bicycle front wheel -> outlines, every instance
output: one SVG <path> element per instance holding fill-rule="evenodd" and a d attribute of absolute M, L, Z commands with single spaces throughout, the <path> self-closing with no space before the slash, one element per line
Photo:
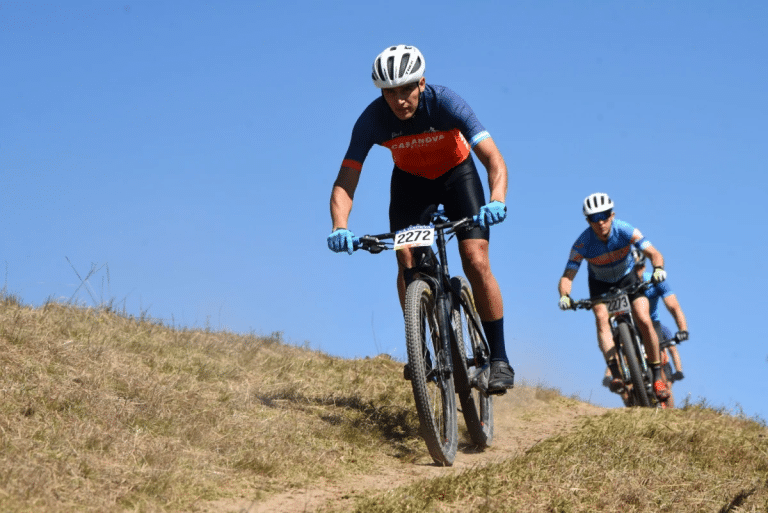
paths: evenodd
<path fill-rule="evenodd" d="M 427 282 L 417 279 L 408 286 L 406 293 L 405 312 L 406 342 L 412 389 L 421 427 L 421 432 L 431 456 L 436 463 L 449 466 L 453 464 L 458 445 L 457 416 L 454 385 L 451 374 L 445 367 L 450 361 L 450 354 L 443 350 L 451 345 L 442 343 L 438 324 L 435 298 L 432 290 Z"/>
<path fill-rule="evenodd" d="M 632 338 L 632 334 L 629 326 L 624 322 L 620 322 L 618 325 L 620 343 L 624 357 L 630 372 L 630 380 L 633 388 L 632 392 L 636 400 L 636 404 L 646 407 L 651 406 L 647 393 L 640 363 Z"/>
<path fill-rule="evenodd" d="M 479 447 L 486 447 L 491 444 L 493 437 L 493 425 L 494 421 L 492 397 L 485 392 L 490 374 L 490 358 L 489 349 L 478 330 L 481 325 L 479 316 L 476 311 L 472 291 L 466 279 L 462 277 L 453 277 L 451 281 L 452 288 L 459 293 L 461 302 L 453 305 L 452 324 L 456 339 L 456 348 L 458 353 L 454 359 L 455 375 L 455 385 L 467 429 L 472 442 Z"/>

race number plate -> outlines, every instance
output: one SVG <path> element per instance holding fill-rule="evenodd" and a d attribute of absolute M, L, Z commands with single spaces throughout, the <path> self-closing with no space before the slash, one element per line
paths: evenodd
<path fill-rule="evenodd" d="M 434 227 L 417 225 L 402 230 L 395 233 L 394 244 L 394 248 L 395 250 L 413 247 L 424 246 L 431 246 L 434 240 Z"/>
<path fill-rule="evenodd" d="M 631 310 L 631 305 L 628 297 L 625 293 L 619 296 L 614 298 L 606 302 L 609 314 L 615 315 L 627 313 Z"/>

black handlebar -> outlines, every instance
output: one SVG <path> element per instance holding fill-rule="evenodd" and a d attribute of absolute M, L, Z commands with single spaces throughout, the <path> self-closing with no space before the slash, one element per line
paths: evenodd
<path fill-rule="evenodd" d="M 393 240 L 396 234 L 396 231 L 377 235 L 366 235 L 353 238 L 353 250 L 361 249 L 374 254 L 393 249 L 394 244 Z M 449 221 L 445 216 L 443 211 L 436 211 L 430 215 L 430 224 L 437 230 L 444 230 L 447 234 L 451 234 L 463 229 L 467 229 L 478 223 L 478 216 L 468 217 L 455 221 Z"/>
<path fill-rule="evenodd" d="M 610 291 L 592 299 L 585 299 L 573 302 L 573 303 L 570 309 L 574 310 L 581 309 L 591 309 L 596 304 L 607 302 L 609 300 L 624 294 L 631 295 L 650 286 L 653 283 L 649 281 L 641 281 L 622 288 L 616 287 L 612 287 Z"/>

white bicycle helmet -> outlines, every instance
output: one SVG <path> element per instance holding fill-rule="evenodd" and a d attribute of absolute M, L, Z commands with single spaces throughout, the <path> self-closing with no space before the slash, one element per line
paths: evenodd
<path fill-rule="evenodd" d="M 377 56 L 373 64 L 372 79 L 377 88 L 392 88 L 418 81 L 423 77 L 425 68 L 425 60 L 420 51 L 415 46 L 400 45 L 387 48 Z"/>
<path fill-rule="evenodd" d="M 606 193 L 593 193 L 585 198 L 583 205 L 583 214 L 586 216 L 603 212 L 610 210 L 614 208 L 614 203 Z"/>

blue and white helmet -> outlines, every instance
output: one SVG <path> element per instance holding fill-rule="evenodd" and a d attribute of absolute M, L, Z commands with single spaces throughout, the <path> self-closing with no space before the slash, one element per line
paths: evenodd
<path fill-rule="evenodd" d="M 614 203 L 606 193 L 594 193 L 586 197 L 583 203 L 583 214 L 587 216 L 611 210 L 614 208 Z"/>
<path fill-rule="evenodd" d="M 372 77 L 375 86 L 379 88 L 392 88 L 418 81 L 424 76 L 425 62 L 423 55 L 415 46 L 398 45 L 387 48 L 377 56 L 373 64 Z"/>

